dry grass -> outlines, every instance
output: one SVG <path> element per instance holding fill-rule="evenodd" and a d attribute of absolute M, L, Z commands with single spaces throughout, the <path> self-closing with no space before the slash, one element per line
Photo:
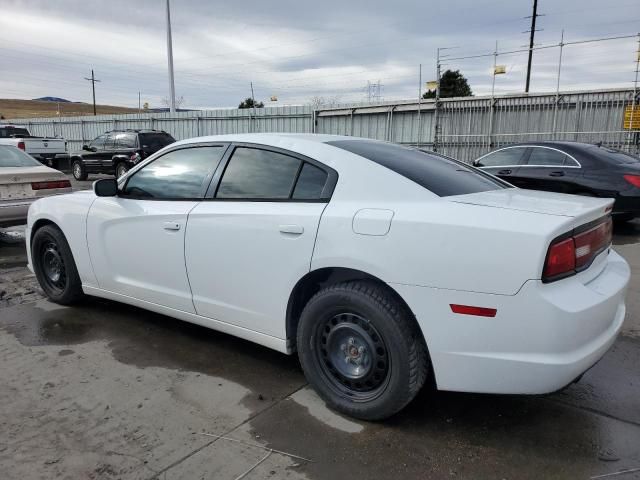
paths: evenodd
<path fill-rule="evenodd" d="M 0 115 L 7 119 L 29 118 L 40 117 L 56 117 L 58 106 L 56 102 L 10 99 L 0 99 Z M 91 104 L 79 103 L 60 103 L 60 116 L 68 116 L 93 115 L 93 108 Z M 136 113 L 138 109 L 124 107 L 120 107 L 105 105 L 96 105 L 97 114 L 111 114 Z"/>

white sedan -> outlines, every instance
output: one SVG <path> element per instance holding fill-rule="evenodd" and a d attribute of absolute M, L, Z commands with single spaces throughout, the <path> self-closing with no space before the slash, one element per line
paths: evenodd
<path fill-rule="evenodd" d="M 45 196 L 71 192 L 71 186 L 70 182 L 63 173 L 45 166 L 16 147 L 7 145 L 0 145 L 0 228 L 21 225 L 26 222 L 28 209 L 32 202 Z"/>
<path fill-rule="evenodd" d="M 325 401 L 335 409 L 363 419 L 383 419 L 402 409 L 429 379 L 441 390 L 523 394 L 547 393 L 566 386 L 599 360 L 613 343 L 625 316 L 624 294 L 631 274 L 627 263 L 611 249 L 611 200 L 522 190 L 462 163 L 434 154 L 379 141 L 323 135 L 247 134 L 196 138 L 171 144 L 134 168 L 123 178 L 97 180 L 94 190 L 44 199 L 30 206 L 28 224 L 29 261 L 44 291 L 52 301 L 68 305 L 86 294 L 116 300 L 232 334 L 289 354 L 297 351 L 307 379 Z"/>

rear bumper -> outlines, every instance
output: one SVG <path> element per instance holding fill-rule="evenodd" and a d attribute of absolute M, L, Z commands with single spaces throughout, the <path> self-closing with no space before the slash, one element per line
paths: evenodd
<path fill-rule="evenodd" d="M 29 207 L 37 198 L 29 199 L 15 201 L 0 201 L 0 227 L 4 228 L 12 226 L 25 224 Z"/>
<path fill-rule="evenodd" d="M 613 210 L 613 215 L 622 214 L 627 215 L 640 216 L 640 196 L 619 195 L 615 199 Z"/>
<path fill-rule="evenodd" d="M 525 394 L 539 394 L 553 392 L 566 386 L 596 363 L 612 345 L 622 326 L 625 314 L 624 298 L 630 275 L 629 265 L 612 250 L 609 255 L 603 254 L 593 269 L 602 269 L 595 277 L 592 271 L 549 284 L 543 284 L 538 280 L 528 280 L 515 296 L 493 295 L 401 285 L 392 285 L 409 304 L 418 320 L 429 349 L 438 388 L 444 390 L 486 393 Z M 453 314 L 449 306 L 451 303 L 497 308 L 496 317 L 492 318 Z"/>

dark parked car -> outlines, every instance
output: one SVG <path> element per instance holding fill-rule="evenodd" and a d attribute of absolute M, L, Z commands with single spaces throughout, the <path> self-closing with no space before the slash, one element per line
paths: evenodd
<path fill-rule="evenodd" d="M 114 174 L 117 178 L 124 174 L 132 167 L 140 161 L 175 141 L 173 137 L 164 131 L 154 130 L 125 130 L 121 131 L 111 131 L 97 137 L 88 145 L 83 145 L 82 152 L 75 152 L 70 155 L 73 176 L 78 180 L 85 180 L 90 173 L 101 173 Z"/>
<path fill-rule="evenodd" d="M 613 213 L 617 221 L 627 221 L 640 216 L 640 158 L 621 151 L 597 144 L 590 144 L 574 142 L 546 142 L 515 144 L 495 150 L 475 160 L 474 165 L 507 181 L 516 186 L 523 188 L 591 196 L 615 198 Z"/>

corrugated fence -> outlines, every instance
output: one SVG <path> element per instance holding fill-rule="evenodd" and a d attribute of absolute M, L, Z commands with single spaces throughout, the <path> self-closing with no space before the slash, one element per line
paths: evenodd
<path fill-rule="evenodd" d="M 374 105 L 357 104 L 316 110 L 309 106 L 269 107 L 258 109 L 226 109 L 169 113 L 152 113 L 10 120 L 4 122 L 27 125 L 34 136 L 61 136 L 67 139 L 70 151 L 77 150 L 97 136 L 108 130 L 146 128 L 165 130 L 177 139 L 219 134 L 257 132 L 322 133 L 366 137 L 435 149 L 465 161 L 470 161 L 493 148 L 511 143 L 535 140 L 569 140 L 589 142 L 599 142 L 635 153 L 639 152 L 638 131 L 625 130 L 623 125 L 624 111 L 634 103 L 632 90 L 602 90 L 545 94 L 523 94 L 444 99 L 436 106 L 434 100 L 381 103 Z"/>

